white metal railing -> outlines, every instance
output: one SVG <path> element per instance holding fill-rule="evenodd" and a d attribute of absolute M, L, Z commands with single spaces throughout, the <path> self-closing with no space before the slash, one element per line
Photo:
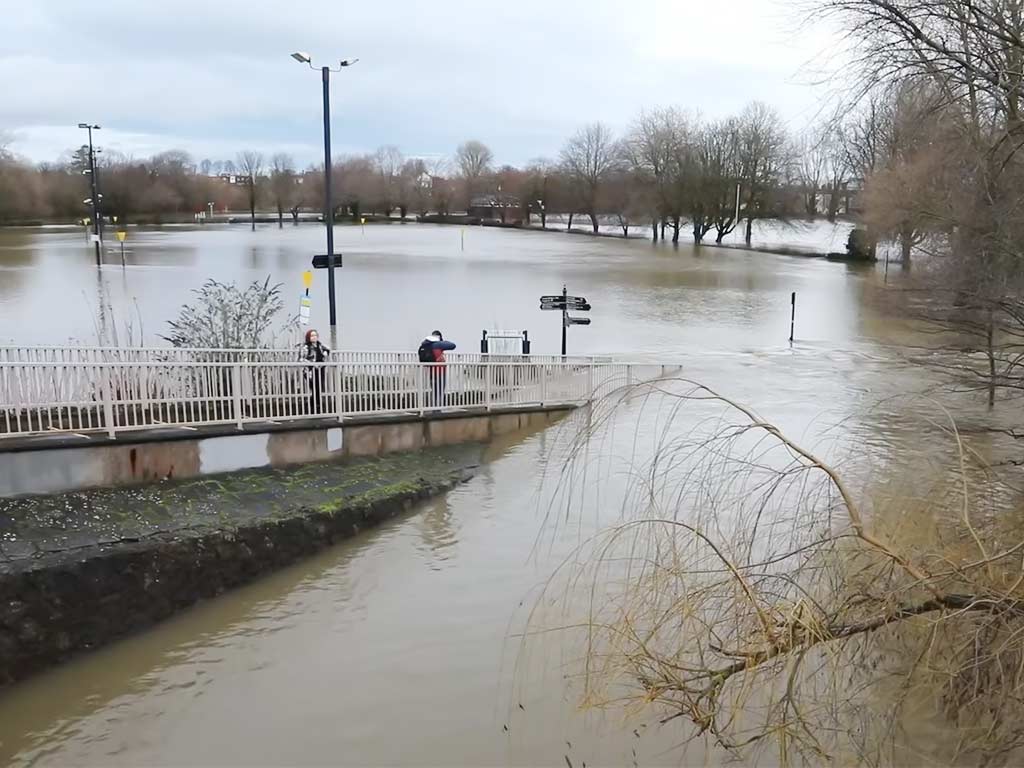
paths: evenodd
<path fill-rule="evenodd" d="M 11 436 L 99 431 L 112 435 L 124 430 L 233 424 L 241 428 L 246 424 L 328 417 L 340 420 L 358 415 L 416 413 L 529 406 L 582 404 L 620 387 L 657 375 L 654 366 L 641 366 L 649 371 L 646 375 L 633 364 L 576 360 L 536 361 L 532 357 L 525 361 L 452 361 L 445 364 L 425 364 L 413 361 L 303 363 L 247 360 L 223 361 L 74 361 L 0 362 L 0 441 Z"/>
<path fill-rule="evenodd" d="M 299 347 L 255 349 L 161 347 L 47 346 L 0 346 L 0 363 L 81 363 L 144 362 L 299 362 Z M 445 357 L 452 362 L 482 362 L 486 360 L 547 362 L 582 361 L 610 362 L 611 358 L 605 357 L 540 355 L 494 354 L 447 352 Z M 331 352 L 331 362 L 343 363 L 385 363 L 418 362 L 417 352 L 341 350 Z"/>

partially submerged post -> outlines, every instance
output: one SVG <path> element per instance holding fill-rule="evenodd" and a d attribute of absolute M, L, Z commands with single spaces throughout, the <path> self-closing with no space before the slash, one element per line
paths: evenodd
<path fill-rule="evenodd" d="M 791 292 L 791 325 L 790 329 L 789 342 L 792 343 L 794 339 L 795 318 L 795 314 L 796 292 Z"/>

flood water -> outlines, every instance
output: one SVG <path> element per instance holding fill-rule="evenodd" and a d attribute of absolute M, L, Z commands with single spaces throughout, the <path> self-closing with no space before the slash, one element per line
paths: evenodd
<path fill-rule="evenodd" d="M 569 604 L 538 600 L 541 588 L 575 547 L 618 515 L 630 482 L 628 453 L 664 433 L 665 416 L 627 403 L 601 437 L 589 475 L 571 478 L 580 486 L 568 517 L 547 480 L 559 473 L 561 454 L 585 416 L 492 447 L 489 460 L 475 479 L 415 512 L 316 557 L 181 614 L 168 622 L 0 693 L 0 759 L 13 765 L 627 765 L 723 764 L 727 756 L 695 744 L 681 752 L 682 725 L 657 727 L 658 712 L 583 711 L 576 672 L 583 652 L 571 632 L 539 633 L 523 641 L 525 628 L 566 626 L 578 618 Z M 928 387 L 930 378 L 903 361 L 904 346 L 920 341 L 905 324 L 880 312 L 870 297 L 882 280 L 880 271 L 800 258 L 551 234 L 468 228 L 463 251 L 458 227 L 392 226 L 338 228 L 337 243 L 346 260 L 339 277 L 341 347 L 411 350 L 434 326 L 472 352 L 484 328 L 528 329 L 539 354 L 557 352 L 558 316 L 537 310 L 537 296 L 567 287 L 591 301 L 593 326 L 570 329 L 570 352 L 652 356 L 682 364 L 684 374 L 747 404 L 826 456 L 856 456 L 855 476 L 866 486 L 876 474 L 920 461 L 926 429 L 911 410 L 889 398 Z M 108 293 L 118 322 L 141 323 L 150 341 L 203 279 L 279 281 L 298 299 L 301 272 L 322 243 L 320 227 L 178 228 L 131 232 L 125 270 L 115 250 L 99 275 L 79 231 L 0 230 L 0 339 L 18 343 L 90 342 L 101 289 Z M 325 275 L 319 271 L 314 286 L 314 323 L 325 327 Z M 797 292 L 796 343 L 788 345 L 791 291 Z M 998 418 L 967 403 L 961 411 L 968 421 Z"/>

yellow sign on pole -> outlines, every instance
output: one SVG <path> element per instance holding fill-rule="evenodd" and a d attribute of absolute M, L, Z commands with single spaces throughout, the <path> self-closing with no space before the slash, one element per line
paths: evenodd
<path fill-rule="evenodd" d="M 311 286 L 313 278 L 313 274 L 311 270 L 307 270 L 302 273 L 302 280 L 304 288 L 308 290 Z"/>
<path fill-rule="evenodd" d="M 126 240 L 127 232 L 123 230 L 117 230 L 116 233 L 117 240 L 122 243 Z"/>

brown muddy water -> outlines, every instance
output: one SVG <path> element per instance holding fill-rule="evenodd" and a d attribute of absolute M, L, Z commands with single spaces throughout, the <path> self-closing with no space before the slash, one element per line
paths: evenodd
<path fill-rule="evenodd" d="M 657 711 L 582 710 L 578 676 L 583 651 L 574 632 L 523 632 L 570 625 L 585 612 L 575 599 L 541 598 L 543 586 L 582 542 L 623 515 L 634 464 L 670 429 L 686 432 L 687 420 L 634 402 L 622 406 L 594 443 L 592 460 L 558 487 L 564 451 L 588 415 L 493 447 L 484 471 L 472 481 L 410 515 L 258 582 L 196 607 L 156 627 L 0 693 L 0 761 L 15 765 L 634 765 L 723 764 L 728 756 L 700 744 L 678 749 L 687 732 L 678 722 L 659 728 Z M 568 287 L 591 300 L 593 326 L 570 329 L 570 351 L 679 362 L 685 374 L 757 409 L 798 439 L 846 462 L 860 487 L 936 466 L 944 450 L 921 417 L 929 408 L 896 396 L 930 389 L 937 380 L 903 360 L 908 346 L 924 342 L 909 327 L 877 309 L 881 271 L 800 258 L 502 230 L 468 229 L 462 252 L 459 228 L 395 225 L 338 229 L 338 248 L 347 255 L 340 277 L 341 346 L 354 349 L 411 349 L 435 326 L 472 352 L 484 328 L 528 328 L 538 353 L 556 352 L 558 317 L 537 309 L 537 296 Z M 203 279 L 280 281 L 298 303 L 301 271 L 321 246 L 322 229 L 311 225 L 295 228 L 171 228 L 130 231 L 126 269 L 114 250 L 99 274 L 80 230 L 0 230 L 0 343 L 94 342 L 100 296 L 107 295 L 115 316 L 103 319 L 123 335 L 126 322 L 152 342 Z M 969 427 L 1000 420 L 973 400 L 957 400 L 958 414 Z M 319 271 L 314 286 L 314 324 L 325 326 L 325 275 Z M 796 343 L 788 345 L 790 292 L 798 293 Z M 1004 447 L 994 442 L 978 448 L 997 455 Z"/>

